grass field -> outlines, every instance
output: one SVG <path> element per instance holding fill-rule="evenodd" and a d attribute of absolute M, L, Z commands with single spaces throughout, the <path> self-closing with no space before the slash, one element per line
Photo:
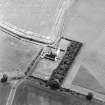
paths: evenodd
<path fill-rule="evenodd" d="M 8 76 L 17 75 L 23 73 L 26 69 L 29 64 L 33 58 L 34 57 L 36 57 L 41 48 L 40 46 L 27 42 L 22 41 L 11 36 L 6 33 L 5 33 L 1 31 L 0 32 L 0 72 L 5 73 L 11 74 Z"/>
<path fill-rule="evenodd" d="M 28 1 L 24 0 L 17 1 L 19 0 L 10 1 L 12 0 L 1 0 L 0 3 L 1 4 L 0 7 L 0 15 L 1 15 L 0 19 L 3 21 L 7 22 L 16 26 L 20 28 L 24 29 L 28 31 L 31 31 L 36 33 L 41 34 L 45 36 L 49 36 L 49 34 L 53 26 L 56 19 L 57 14 L 58 10 L 58 7 L 60 7 L 63 0 L 32 0 Z M 51 35 L 50 37 L 52 37 Z"/>
<path fill-rule="evenodd" d="M 58 62 L 52 62 L 46 59 L 41 59 L 43 60 L 40 60 L 36 68 L 32 74 L 33 76 L 41 78 L 45 80 L 48 80 L 50 77 L 54 69 L 58 66 Z"/>
<path fill-rule="evenodd" d="M 75 85 L 79 85 L 88 89 L 89 88 L 94 91 L 101 92 L 103 95 L 105 91 L 105 59 L 104 61 L 105 55 L 105 34 L 104 28 L 105 24 L 105 1 L 103 0 L 99 1 L 101 0 L 77 0 L 71 8 L 65 13 L 64 24 L 64 28 L 63 35 L 66 37 L 83 42 L 84 45 L 80 54 L 76 61 L 79 64 L 74 65 L 74 67 L 75 69 L 72 69 L 72 72 L 69 72 L 68 76 L 65 81 L 64 85 L 66 86 L 64 87 L 70 88 L 71 84 L 72 81 L 74 80 L 75 84 Z M 87 74 L 86 76 L 84 75 L 85 71 L 86 70 L 82 69 L 83 72 L 78 72 L 80 66 L 84 66 L 87 70 L 88 71 Z M 88 76 L 88 72 L 92 75 L 92 77 Z M 93 82 L 95 79 L 98 82 Z M 77 76 L 76 81 L 74 79 Z M 77 69 L 76 66 L 78 65 Z M 99 85 L 99 87 L 96 86 Z M 103 88 L 98 88 L 101 87 Z M 81 78 L 83 79 L 80 79 Z M 93 79 L 94 77 L 94 80 Z"/>
<path fill-rule="evenodd" d="M 8 98 L 9 94 L 11 90 L 11 86 L 12 88 L 11 84 L 7 83 L 5 84 L 1 84 L 0 82 L 0 105 L 6 105 L 6 102 Z"/>

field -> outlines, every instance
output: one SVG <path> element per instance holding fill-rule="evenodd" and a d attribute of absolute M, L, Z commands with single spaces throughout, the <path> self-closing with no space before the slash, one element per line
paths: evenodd
<path fill-rule="evenodd" d="M 19 74 L 23 74 L 26 69 L 31 61 L 32 61 L 33 57 L 35 58 L 40 50 L 41 48 L 41 46 L 38 46 L 38 45 L 23 41 L 20 40 L 11 36 L 4 32 L 0 31 L 0 72 L 3 73 L 8 73 L 8 74 L 10 77 L 15 75 L 15 76 Z"/>
<path fill-rule="evenodd" d="M 84 87 L 87 89 L 88 89 L 99 92 L 99 94 L 101 90 L 102 92 L 100 93 L 104 94 L 105 88 L 105 61 L 104 59 L 105 55 L 104 51 L 105 53 L 104 45 L 105 47 L 105 33 L 104 29 L 105 21 L 105 1 L 103 0 L 99 1 L 101 0 L 77 0 L 73 5 L 65 14 L 64 22 L 64 26 L 63 35 L 66 37 L 83 42 L 83 46 L 84 45 L 80 54 L 77 58 L 76 62 L 71 72 L 69 72 L 68 76 L 65 80 L 63 85 L 67 88 L 70 88 L 72 83 L 78 86 Z M 80 66 L 85 67 L 84 71 L 85 74 L 85 68 L 87 71 L 87 76 L 89 72 L 91 76 L 91 80 L 88 81 L 88 75 L 86 79 L 84 74 L 82 73 L 80 73 L 83 69 L 80 71 Z M 73 81 L 74 80 L 75 77 L 77 81 Z M 81 81 L 80 83 L 80 78 L 82 78 Z M 93 82 L 94 80 L 98 82 Z M 99 85 L 98 88 L 96 85 Z M 76 77 L 77 74 L 77 79 Z M 87 80 L 87 85 L 86 83 Z M 104 98 L 103 101 L 105 98 L 105 96 Z M 92 85 L 93 83 L 94 85 Z M 78 74 L 79 72 L 79 75 Z M 89 82 L 91 83 L 88 83 Z M 102 88 L 99 88 L 100 87 Z"/>
<path fill-rule="evenodd" d="M 74 4 L 64 13 L 64 23 L 63 25 L 62 36 L 73 40 L 78 41 L 83 43 L 83 47 L 81 51 L 75 61 L 73 66 L 71 70 L 69 70 L 68 74 L 63 83 L 62 87 L 74 90 L 87 95 L 91 91 L 96 98 L 105 101 L 105 44 L 105 0 L 75 0 Z M 0 22 L 6 22 L 15 25 L 15 26 L 27 31 L 31 31 L 50 38 L 54 38 L 57 36 L 50 34 L 55 23 L 58 11 L 57 7 L 61 5 L 62 0 L 20 0 L 21 1 L 15 0 L 14 1 L 8 0 L 0 0 Z M 34 57 L 35 58 L 42 47 L 41 46 L 17 39 L 2 31 L 0 31 L 0 73 L 8 73 L 9 76 L 13 76 L 15 75 L 24 73 L 30 63 Z M 82 100 L 83 101 L 82 105 L 95 105 L 91 102 L 87 104 L 85 99 L 83 100 L 71 95 L 67 97 L 62 96 L 57 94 L 57 95 L 39 89 L 35 86 L 33 81 L 25 81 L 17 88 L 13 103 L 12 105 L 70 105 L 81 105 Z M 46 60 L 41 60 L 37 66 L 36 71 L 31 75 L 38 76 L 44 79 L 48 79 L 52 72 L 52 68 L 56 69 L 55 68 L 58 64 L 53 62 L 53 63 Z M 0 98 L 0 105 L 4 105 L 5 99 L 6 100 L 10 91 L 8 85 L 0 84 Z M 65 45 L 61 43 L 61 47 L 65 47 Z M 3 99 L 2 95 L 5 96 Z"/>
<path fill-rule="evenodd" d="M 31 78 L 31 80 L 26 80 L 19 85 L 16 91 L 15 98 L 14 96 L 13 104 L 11 105 L 82 105 L 80 104 L 85 105 L 102 105 L 101 103 L 91 102 L 90 103 L 84 98 L 77 98 L 77 96 L 70 94 L 72 95 L 66 95 L 55 92 L 57 91 L 53 92 L 55 91 L 50 91 L 47 89 L 42 90 L 44 89 L 40 87 L 36 87 L 38 86 L 35 83 L 35 79 L 34 82 Z"/>
<path fill-rule="evenodd" d="M 52 28 L 55 24 L 54 22 L 56 21 L 56 17 L 57 15 L 58 9 L 61 5 L 63 0 L 43 0 L 45 1 L 41 0 L 32 0 L 28 1 L 24 0 L 17 1 L 19 0 L 10 1 L 12 0 L 1 0 L 0 3 L 1 4 L 0 7 L 0 21 L 2 21 L 7 22 L 20 28 L 27 31 L 31 31 L 36 33 L 41 34 L 45 36 L 49 37 L 49 35 L 52 29 Z M 50 37 L 54 37 L 52 36 L 50 36 Z"/>
<path fill-rule="evenodd" d="M 6 102 L 7 100 L 12 87 L 11 84 L 7 83 L 5 84 L 1 84 L 0 82 L 0 105 L 6 105 Z"/>

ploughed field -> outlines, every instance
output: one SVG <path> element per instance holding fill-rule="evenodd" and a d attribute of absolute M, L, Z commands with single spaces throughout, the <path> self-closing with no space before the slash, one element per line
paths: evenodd
<path fill-rule="evenodd" d="M 9 95 L 12 88 L 12 85 L 9 83 L 4 84 L 0 83 L 0 105 L 6 105 L 7 100 Z"/>
<path fill-rule="evenodd" d="M 36 81 L 32 79 L 28 80 L 30 79 L 23 81 L 18 87 L 16 91 L 12 105 L 31 105 L 29 104 L 34 105 L 73 105 L 77 104 L 79 105 L 83 104 L 88 105 L 104 105 L 101 103 L 91 101 L 89 104 L 89 100 L 88 102 L 84 96 L 84 98 L 82 97 L 78 97 L 77 99 L 77 96 L 70 94 L 71 95 L 66 95 L 62 94 L 62 96 L 59 92 L 53 91 L 49 91 L 49 89 L 45 89 L 40 87 L 41 88 L 37 87 L 36 83 L 37 84 L 37 82 L 34 82 Z"/>

